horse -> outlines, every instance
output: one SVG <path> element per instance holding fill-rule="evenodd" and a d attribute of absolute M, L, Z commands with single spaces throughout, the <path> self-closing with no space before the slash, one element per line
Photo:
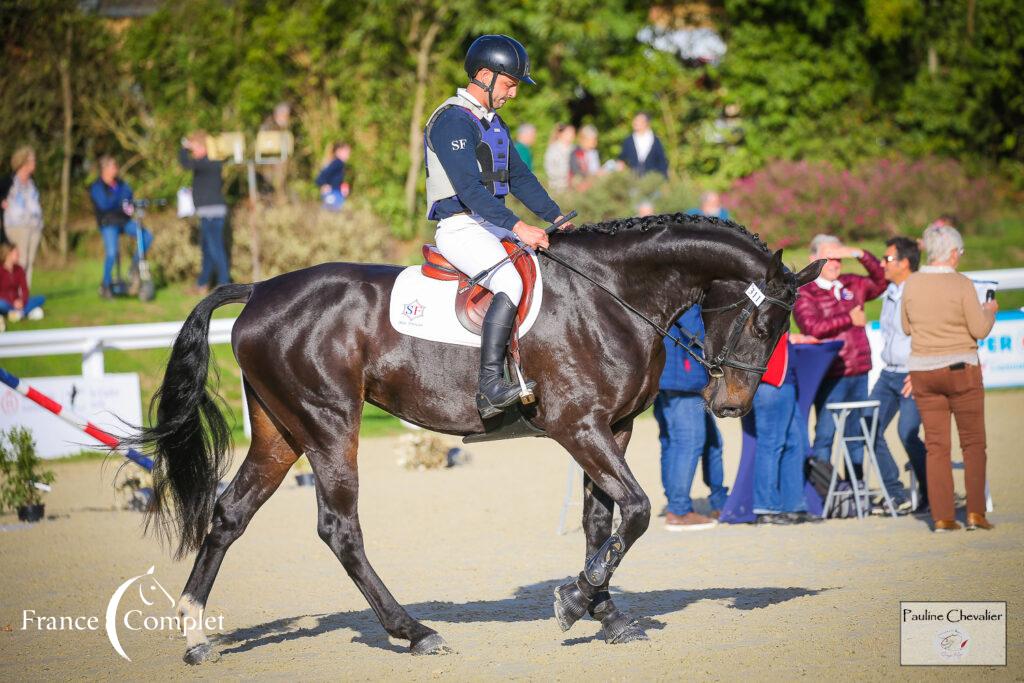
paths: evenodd
<path fill-rule="evenodd" d="M 327 262 L 253 284 L 231 284 L 218 288 L 193 308 L 175 341 L 162 383 L 153 400 L 155 423 L 138 433 L 135 441 L 154 458 L 154 503 L 145 527 L 178 542 L 175 557 L 199 551 L 176 608 L 182 621 L 196 626 L 186 632 L 185 662 L 194 664 L 218 658 L 196 618 L 204 608 L 225 553 L 304 452 L 314 473 L 319 535 L 334 553 L 391 637 L 408 641 L 413 655 L 451 652 L 443 636 L 410 616 L 391 594 L 365 557 L 358 512 L 357 444 L 363 401 L 428 430 L 462 436 L 484 434 L 495 425 L 482 419 L 474 404 L 479 350 L 401 335 L 388 322 L 389 295 L 400 266 Z M 519 408 L 530 423 L 566 449 L 584 471 L 584 567 L 578 578 L 555 589 L 553 608 L 558 625 L 564 632 L 586 613 L 601 622 L 606 642 L 619 643 L 648 638 L 640 624 L 616 607 L 607 591 L 612 574 L 649 525 L 651 504 L 624 459 L 635 418 L 654 403 L 665 358 L 663 334 L 687 307 L 702 302 L 706 334 L 701 361 L 708 368 L 709 382 L 702 392 L 709 410 L 718 417 L 739 417 L 749 410 L 767 360 L 785 329 L 800 286 L 815 279 L 825 261 L 818 261 L 793 274 L 760 238 L 735 223 L 699 216 L 676 214 L 603 221 L 552 235 L 547 257 L 540 261 L 544 289 L 542 310 L 532 329 L 521 339 L 520 352 L 536 384 L 536 404 Z M 208 327 L 213 310 L 228 303 L 245 304 L 232 329 L 231 344 L 242 374 L 252 430 L 250 449 L 230 484 L 218 498 L 216 485 L 228 466 L 229 431 L 209 376 Z M 619 506 L 621 521 L 612 533 L 613 506 Z"/>

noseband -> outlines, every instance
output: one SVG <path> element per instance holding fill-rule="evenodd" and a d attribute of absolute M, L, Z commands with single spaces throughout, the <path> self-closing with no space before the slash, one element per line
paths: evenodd
<path fill-rule="evenodd" d="M 789 313 L 795 305 L 765 294 L 766 283 L 763 279 L 757 283 L 752 283 L 744 293 L 744 297 L 729 305 L 703 309 L 704 312 L 722 312 L 742 307 L 741 313 L 732 321 L 725 346 L 710 362 L 703 357 L 704 344 L 692 333 L 682 328 L 688 345 L 640 311 L 621 298 L 607 287 L 547 250 L 538 252 L 587 280 L 602 290 L 622 306 L 652 326 L 664 337 L 669 339 L 689 353 L 699 364 L 703 366 L 711 378 L 720 378 L 724 376 L 723 366 L 763 375 L 767 370 L 767 363 L 771 350 L 759 365 L 744 363 L 731 357 L 740 338 L 743 328 L 750 317 L 763 303 L 779 306 Z"/>

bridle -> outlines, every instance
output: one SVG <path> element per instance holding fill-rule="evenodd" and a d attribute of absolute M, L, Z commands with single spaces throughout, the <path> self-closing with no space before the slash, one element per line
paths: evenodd
<path fill-rule="evenodd" d="M 767 371 L 767 361 L 772 351 L 757 365 L 742 362 L 732 357 L 747 320 L 764 304 L 779 306 L 788 312 L 793 310 L 794 304 L 786 302 L 765 293 L 766 283 L 763 279 L 748 286 L 742 298 L 728 305 L 710 308 L 704 308 L 702 312 L 723 312 L 742 307 L 740 312 L 733 321 L 730 327 L 725 344 L 719 353 L 710 361 L 704 358 L 704 344 L 694 334 L 683 328 L 683 335 L 688 343 L 685 343 L 613 292 L 607 287 L 547 250 L 540 253 L 584 278 L 602 290 L 618 303 L 653 327 L 665 338 L 669 339 L 689 353 L 699 364 L 703 366 L 711 378 L 720 378 L 724 376 L 724 366 L 762 375 Z M 699 304 L 706 293 L 702 292 L 696 303 Z"/>
<path fill-rule="evenodd" d="M 683 346 L 707 371 L 710 377 L 721 378 L 724 374 L 723 367 L 725 366 L 762 375 L 767 371 L 767 362 L 774 348 L 774 344 L 759 366 L 750 364 L 731 358 L 746 323 L 753 313 L 764 303 L 777 306 L 788 312 L 793 310 L 794 304 L 786 302 L 765 293 L 766 282 L 762 280 L 757 283 L 752 283 L 745 292 L 744 297 L 729 305 L 702 309 L 705 312 L 722 312 L 731 310 L 742 306 L 740 313 L 733 319 L 723 349 L 709 362 L 703 358 L 704 344 L 692 334 L 684 329 L 692 346 Z M 696 353 L 692 347 L 700 348 L 701 354 Z M 672 339 L 678 345 L 680 341 Z"/>

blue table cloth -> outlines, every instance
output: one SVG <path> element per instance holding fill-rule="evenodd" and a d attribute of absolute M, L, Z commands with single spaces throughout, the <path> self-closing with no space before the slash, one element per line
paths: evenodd
<path fill-rule="evenodd" d="M 813 344 L 789 344 L 789 362 L 794 365 L 796 374 L 798 406 L 806 423 L 817 391 L 828 369 L 837 355 L 843 342 L 837 340 Z M 721 513 L 720 521 L 727 523 L 750 523 L 756 520 L 753 510 L 754 465 L 757 442 L 753 414 L 749 413 L 741 419 L 743 435 L 740 465 L 728 499 Z M 809 514 L 821 515 L 823 501 L 810 483 L 805 483 L 805 497 Z M 810 442 L 808 438 L 806 455 L 810 455 Z"/>

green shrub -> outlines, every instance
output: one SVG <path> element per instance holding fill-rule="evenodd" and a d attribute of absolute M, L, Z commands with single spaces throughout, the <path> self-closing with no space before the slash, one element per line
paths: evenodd
<path fill-rule="evenodd" d="M 689 178 L 668 180 L 653 172 L 640 178 L 629 172 L 614 172 L 598 178 L 585 192 L 571 191 L 553 197 L 564 211 L 577 210 L 579 215 L 574 222 L 578 224 L 591 223 L 637 215 L 642 203 L 650 203 L 655 213 L 672 213 L 684 211 L 698 206 L 699 190 Z M 513 198 L 509 201 L 509 207 L 529 223 L 534 216 L 519 202 Z"/>
<path fill-rule="evenodd" d="M 22 506 L 39 504 L 41 500 L 41 491 L 35 487 L 36 483 L 49 484 L 54 481 L 53 471 L 41 469 L 41 463 L 31 431 L 23 427 L 14 427 L 8 431 L 0 433 L 0 495 L 0 509 L 15 509 Z"/>
<path fill-rule="evenodd" d="M 238 208 L 231 214 L 227 239 L 231 256 L 231 279 L 241 282 L 251 281 L 253 276 L 252 247 L 254 233 L 258 235 L 261 273 L 264 278 L 329 261 L 377 262 L 385 260 L 390 232 L 384 221 L 371 211 L 365 202 L 353 199 L 338 213 L 325 212 L 316 202 L 291 203 L 281 206 L 261 207 L 256 213 L 246 208 Z M 194 279 L 199 273 L 201 258 L 196 221 L 183 221 L 169 213 L 147 217 L 147 224 L 156 236 L 150 253 L 160 282 L 176 282 Z"/>

